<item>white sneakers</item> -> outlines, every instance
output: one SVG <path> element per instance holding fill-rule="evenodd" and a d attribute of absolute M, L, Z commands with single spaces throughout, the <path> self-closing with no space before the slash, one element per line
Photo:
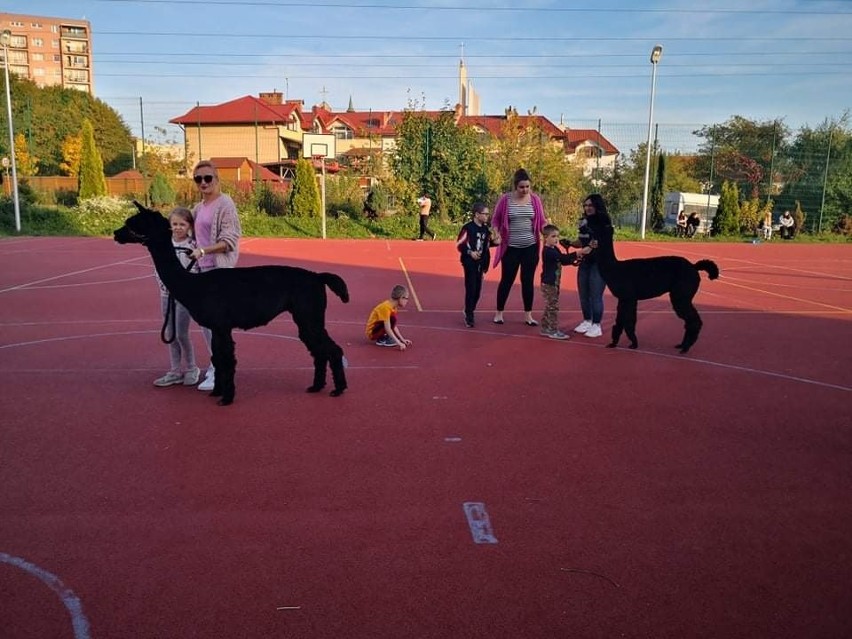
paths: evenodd
<path fill-rule="evenodd" d="M 200 391 L 211 391 L 214 389 L 215 381 L 215 369 L 208 369 L 204 380 L 196 387 Z"/>
<path fill-rule="evenodd" d="M 584 333 L 585 337 L 593 338 L 602 336 L 602 329 L 600 324 L 591 324 L 587 331 Z"/>
<path fill-rule="evenodd" d="M 581 323 L 574 328 L 574 332 L 581 333 L 585 334 L 592 326 L 591 322 L 587 320 L 583 320 Z"/>
<path fill-rule="evenodd" d="M 593 338 L 602 336 L 602 329 L 600 324 L 593 323 L 587 320 L 584 320 L 574 328 L 575 332 L 583 334 L 587 337 Z"/>

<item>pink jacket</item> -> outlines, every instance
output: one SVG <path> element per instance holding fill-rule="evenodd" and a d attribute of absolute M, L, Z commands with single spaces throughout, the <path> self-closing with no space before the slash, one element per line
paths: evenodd
<path fill-rule="evenodd" d="M 506 251 L 509 243 L 509 232 L 508 203 L 511 193 L 504 193 L 498 201 L 495 207 L 491 222 L 491 225 L 497 229 L 501 237 L 501 242 L 496 248 L 493 263 L 494 268 L 498 265 Z M 531 201 L 534 213 L 533 220 L 533 233 L 538 243 L 542 229 L 547 223 L 542 203 L 538 195 L 531 193 Z"/>

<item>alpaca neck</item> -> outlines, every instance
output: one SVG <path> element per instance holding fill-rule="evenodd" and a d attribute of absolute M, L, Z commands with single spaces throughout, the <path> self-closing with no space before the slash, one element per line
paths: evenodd
<path fill-rule="evenodd" d="M 163 241 L 149 241 L 146 246 L 153 259 L 156 270 L 161 280 L 172 295 L 179 301 L 186 306 L 185 300 L 192 287 L 192 275 L 185 270 L 178 257 L 169 236 Z"/>

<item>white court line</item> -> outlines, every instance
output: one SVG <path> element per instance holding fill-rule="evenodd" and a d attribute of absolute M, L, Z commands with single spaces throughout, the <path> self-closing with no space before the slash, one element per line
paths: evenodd
<path fill-rule="evenodd" d="M 130 264 L 141 259 L 147 259 L 149 256 L 145 256 L 102 265 L 86 269 L 66 273 L 26 283 L 21 284 L 0 290 L 0 294 L 21 289 L 38 284 L 93 271 L 123 265 Z"/>
<path fill-rule="evenodd" d="M 72 590 L 65 586 L 63 582 L 55 575 L 21 558 L 0 552 L 0 562 L 16 567 L 37 578 L 50 588 L 59 597 L 71 616 L 73 630 L 75 639 L 89 639 L 89 624 L 83 612 L 81 602 Z"/>
<path fill-rule="evenodd" d="M 845 386 L 766 370 L 696 358 L 690 355 L 675 355 L 639 349 L 630 349 L 626 347 L 614 348 L 616 352 L 634 355 L 644 355 L 668 359 L 680 362 L 700 364 L 782 379 L 848 392 L 852 392 L 852 387 Z M 545 341 L 537 332 L 533 334 L 499 333 L 494 330 L 487 331 L 476 329 L 426 326 L 412 324 L 411 327 L 423 328 L 430 330 L 456 332 L 468 334 L 475 333 L 505 338 L 515 338 L 535 340 L 541 342 Z M 581 335 L 552 345 L 556 347 L 562 346 L 574 346 L 598 348 L 605 348 L 605 343 L 593 343 Z"/>
<path fill-rule="evenodd" d="M 68 288 L 94 286 L 113 284 L 149 279 L 153 279 L 153 272 L 151 274 L 129 278 L 110 280 L 104 280 L 72 284 L 63 284 L 43 286 L 34 286 L 36 285 L 27 286 L 27 290 L 47 290 Z"/>
<path fill-rule="evenodd" d="M 620 353 L 658 357 L 685 363 L 698 364 L 791 381 L 841 391 L 852 392 L 852 387 L 761 369 L 697 358 L 689 355 L 675 355 L 622 347 L 615 350 Z M 0 350 L 49 343 L 104 337 L 157 334 L 158 330 L 114 332 L 50 338 L 0 345 Z M 411 327 L 442 332 L 454 332 L 485 335 L 501 338 L 517 338 L 544 341 L 539 334 L 524 334 L 497 332 L 493 329 L 487 331 L 476 329 L 446 327 L 412 324 Z M 604 344 L 584 341 L 579 337 L 561 342 L 562 345 L 600 348 L 605 348 Z M 298 337 L 250 331 L 246 331 L 244 335 L 298 341 Z M 363 367 L 380 369 L 385 367 Z"/>

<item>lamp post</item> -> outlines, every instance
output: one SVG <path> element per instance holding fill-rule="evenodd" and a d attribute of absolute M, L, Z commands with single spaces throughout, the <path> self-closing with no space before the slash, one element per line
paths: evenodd
<path fill-rule="evenodd" d="M 650 160 L 651 156 L 651 139 L 653 123 L 654 100 L 655 96 L 656 68 L 661 58 L 663 49 L 661 45 L 656 45 L 653 49 L 650 56 L 650 61 L 652 65 L 652 78 L 650 98 L 649 119 L 646 152 L 646 158 L 643 195 L 642 211 L 640 233 L 641 239 L 645 238 L 646 223 L 647 217 L 647 205 L 649 185 Z"/>
<path fill-rule="evenodd" d="M 9 74 L 8 46 L 11 42 L 12 35 L 10 30 L 6 29 L 0 35 L 0 44 L 3 48 L 4 58 L 5 82 L 5 88 L 10 146 L 10 151 L 12 174 L 12 189 L 15 219 L 16 232 L 21 232 L 20 211 L 14 141 L 14 137 Z"/>

